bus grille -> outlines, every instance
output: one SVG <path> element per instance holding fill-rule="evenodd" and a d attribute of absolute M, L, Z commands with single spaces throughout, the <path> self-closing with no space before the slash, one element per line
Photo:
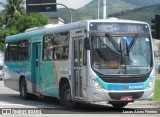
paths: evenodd
<path fill-rule="evenodd" d="M 144 82 L 147 80 L 147 77 L 140 77 L 138 78 L 130 77 L 126 78 L 128 77 L 123 78 L 119 77 L 118 79 L 118 77 L 114 77 L 108 78 L 101 77 L 101 78 L 104 82 L 111 83 L 131 83 Z"/>
<path fill-rule="evenodd" d="M 132 96 L 133 99 L 137 99 L 141 98 L 144 93 L 145 92 L 129 92 L 125 93 L 121 92 L 122 93 L 108 93 L 111 99 L 118 100 L 120 100 L 122 96 Z"/>

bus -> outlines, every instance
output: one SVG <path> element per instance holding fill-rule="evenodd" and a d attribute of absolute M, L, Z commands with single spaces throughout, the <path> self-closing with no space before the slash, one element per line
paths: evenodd
<path fill-rule="evenodd" d="M 152 38 L 150 28 L 148 24 L 144 22 L 112 18 L 105 19 L 98 19 L 80 21 L 68 24 L 36 27 L 27 30 L 23 33 L 6 37 L 5 42 L 4 79 L 4 85 L 7 87 L 20 92 L 20 96 L 24 99 L 28 99 L 34 96 L 49 96 L 58 98 L 63 105 L 69 107 L 75 107 L 79 103 L 99 103 L 103 102 L 107 104 L 110 104 L 114 107 L 118 107 L 122 108 L 131 102 L 139 100 L 152 100 L 154 97 L 154 85 L 155 81 L 154 70 L 154 59 L 152 45 Z"/>

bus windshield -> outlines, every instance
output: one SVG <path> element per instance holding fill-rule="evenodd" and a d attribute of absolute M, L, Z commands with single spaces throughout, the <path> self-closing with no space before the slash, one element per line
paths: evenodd
<path fill-rule="evenodd" d="M 151 39 L 149 33 L 139 33 L 125 34 L 107 33 L 103 35 L 96 34 L 92 35 L 90 35 L 91 43 L 91 64 L 93 69 L 102 74 L 107 75 L 126 74 L 133 75 L 144 74 L 148 73 L 150 69 L 151 69 L 153 64 L 152 62 L 152 58 Z"/>

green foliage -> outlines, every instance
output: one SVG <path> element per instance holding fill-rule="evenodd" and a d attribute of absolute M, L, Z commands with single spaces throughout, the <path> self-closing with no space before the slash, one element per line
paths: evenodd
<path fill-rule="evenodd" d="M 156 79 L 155 82 L 155 99 L 156 101 L 160 101 L 160 80 L 158 79 Z"/>
<path fill-rule="evenodd" d="M 12 35 L 17 33 L 17 30 L 13 28 L 7 29 L 1 28 L 0 31 L 0 50 L 3 51 L 4 47 L 4 38 L 7 36 Z"/>
<path fill-rule="evenodd" d="M 0 14 L 0 28 L 3 27 L 3 18 Z"/>
<path fill-rule="evenodd" d="M 15 34 L 24 32 L 26 29 L 38 26 L 47 24 L 48 22 L 48 18 L 44 15 L 40 13 L 37 13 L 27 14 L 24 7 L 25 0 L 6 0 L 6 2 L 0 2 L 0 6 L 1 6 L 5 9 L 1 11 L 0 16 L 0 50 L 3 50 L 4 39 L 6 36 L 13 35 Z"/>
<path fill-rule="evenodd" d="M 41 13 L 35 13 L 31 14 L 26 14 L 17 19 L 9 19 L 8 24 L 8 28 L 15 28 L 19 34 L 20 33 L 21 33 L 25 31 L 26 29 L 31 28 L 33 27 L 47 24 L 48 20 L 48 18 Z"/>
<path fill-rule="evenodd" d="M 8 20 L 11 18 L 18 18 L 22 15 L 23 15 L 24 12 L 25 14 L 24 1 L 25 0 L 6 0 L 6 2 L 0 2 L 0 7 L 1 5 L 4 9 L 3 8 L 2 12 L 5 18 L 5 25 L 9 24 L 8 23 Z"/>
<path fill-rule="evenodd" d="M 38 26 L 47 24 L 48 22 L 48 17 L 47 17 L 41 13 L 34 13 L 30 14 L 25 14 L 18 18 L 19 19 L 14 18 L 10 18 L 8 21 L 8 25 L 6 27 L 5 24 L 1 23 L 3 24 L 0 23 L 0 44 L 0 50 L 3 50 L 4 46 L 3 47 L 4 42 L 4 38 L 7 36 L 16 34 L 24 32 L 26 29 Z M 0 17 L 0 22 L 3 21 L 2 22 L 4 21 L 3 17 Z"/>

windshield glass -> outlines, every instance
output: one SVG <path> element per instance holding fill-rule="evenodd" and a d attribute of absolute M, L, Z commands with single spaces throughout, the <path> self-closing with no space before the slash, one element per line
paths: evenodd
<path fill-rule="evenodd" d="M 106 33 L 105 35 L 97 35 L 96 37 L 96 34 L 90 36 L 91 42 L 91 64 L 93 69 L 103 74 L 108 75 L 115 74 L 113 75 L 120 74 L 128 74 L 135 75 L 148 73 L 152 66 L 152 59 L 151 40 L 149 34 L 136 34 L 138 33 L 132 34 L 127 34 L 119 35 Z"/>

